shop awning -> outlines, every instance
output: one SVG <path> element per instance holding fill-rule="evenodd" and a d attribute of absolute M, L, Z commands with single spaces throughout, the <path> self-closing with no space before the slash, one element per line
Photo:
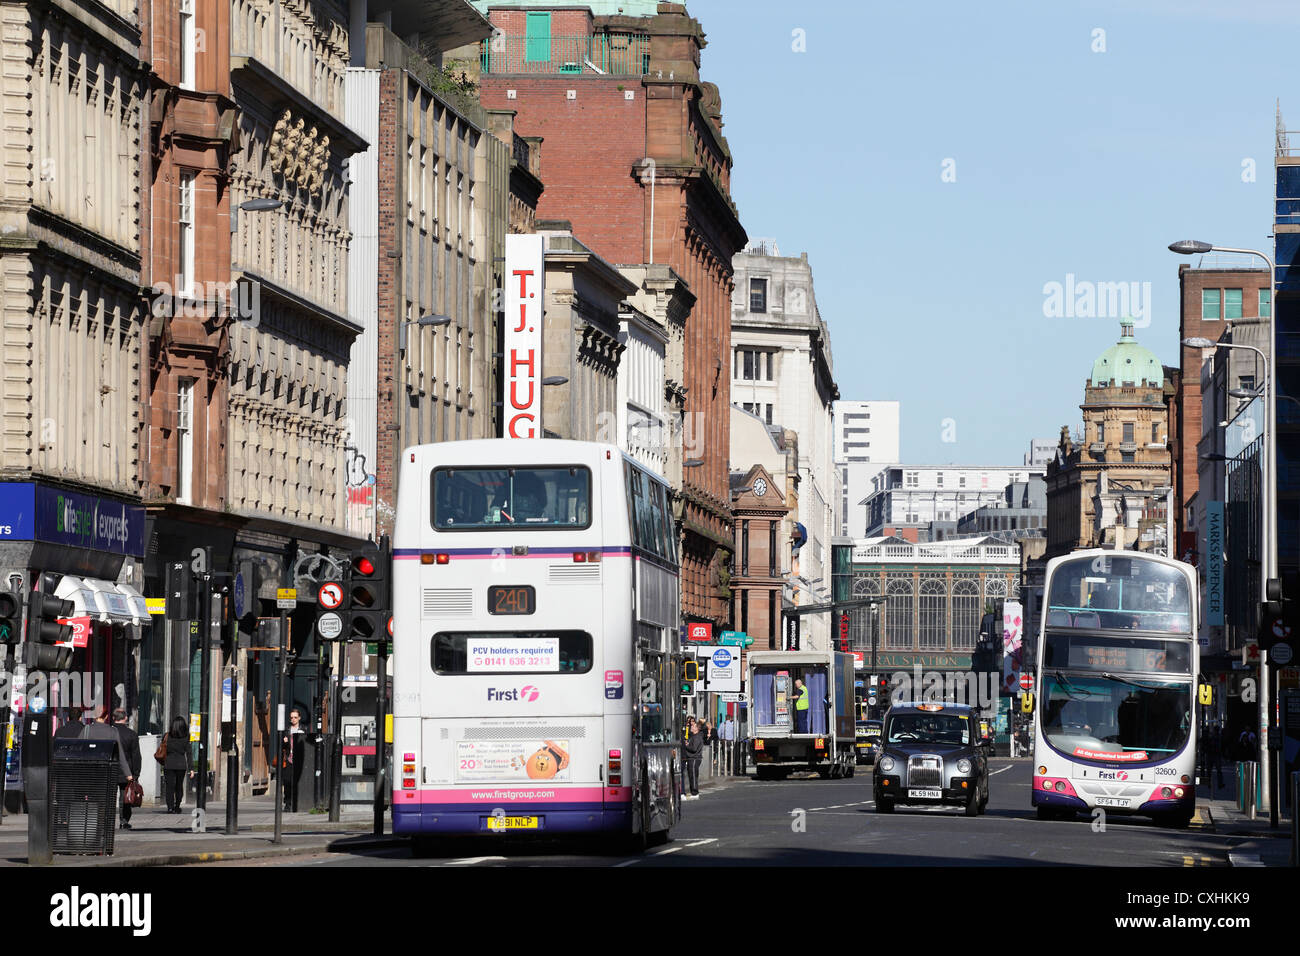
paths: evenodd
<path fill-rule="evenodd" d="M 74 606 L 73 617 L 89 617 L 97 621 L 107 623 L 132 624 L 146 623 L 150 620 L 142 598 L 132 589 L 134 594 L 120 590 L 118 585 L 104 580 L 86 577 L 82 578 L 64 574 L 54 595 L 73 601 Z M 134 598 L 139 598 L 139 607 L 135 606 Z"/>
<path fill-rule="evenodd" d="M 115 587 L 125 597 L 132 616 L 132 623 L 139 625 L 151 623 L 152 619 L 149 613 L 146 598 L 130 584 L 119 584 Z"/>
<path fill-rule="evenodd" d="M 55 597 L 73 601 L 74 608 L 70 617 L 89 617 L 96 620 L 100 620 L 103 613 L 94 590 L 87 587 L 81 578 L 71 575 L 63 575 L 55 591 Z"/>

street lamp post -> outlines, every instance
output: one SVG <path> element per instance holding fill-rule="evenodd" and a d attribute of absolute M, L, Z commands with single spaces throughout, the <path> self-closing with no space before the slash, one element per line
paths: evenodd
<path fill-rule="evenodd" d="M 1269 547 L 1261 551 L 1265 569 L 1262 578 L 1262 600 L 1267 602 L 1269 581 L 1278 577 L 1276 478 L 1276 407 L 1277 401 L 1276 360 L 1270 364 L 1265 360 L 1265 443 L 1270 471 L 1265 476 L 1263 519 L 1265 526 L 1272 529 L 1268 536 Z M 1274 779 L 1269 742 L 1272 728 L 1273 691 L 1267 651 L 1261 647 L 1260 658 L 1261 691 L 1260 696 L 1260 757 L 1262 789 L 1269 808 L 1270 828 L 1276 828 L 1279 823 L 1277 802 L 1272 787 Z M 1277 284 L 1276 265 L 1271 257 L 1257 250 L 1218 246 L 1198 240 L 1184 240 L 1170 244 L 1169 249 L 1176 253 L 1188 255 L 1215 251 L 1255 256 L 1267 263 L 1269 274 L 1270 308 L 1268 340 L 1270 356 L 1276 356 L 1276 304 L 1272 301 Z"/>
<path fill-rule="evenodd" d="M 1277 575 L 1277 533 L 1275 521 L 1275 422 L 1274 380 L 1275 364 L 1256 346 L 1218 342 L 1202 337 L 1188 337 L 1181 344 L 1194 348 L 1224 348 L 1254 351 L 1263 363 L 1265 384 L 1265 421 L 1261 455 L 1261 476 L 1264 488 L 1261 522 L 1261 603 L 1268 601 L 1269 580 Z M 1272 688 L 1266 650 L 1260 649 L 1260 719 L 1261 725 L 1259 762 L 1261 769 L 1261 789 L 1269 806 L 1270 826 L 1276 827 L 1278 823 L 1276 802 L 1271 791 L 1272 770 L 1270 763 L 1269 737 L 1271 725 Z"/>

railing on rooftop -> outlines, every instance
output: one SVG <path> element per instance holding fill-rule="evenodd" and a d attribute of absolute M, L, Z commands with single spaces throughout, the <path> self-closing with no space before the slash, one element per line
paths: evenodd
<path fill-rule="evenodd" d="M 648 34 L 602 33 L 589 36 L 565 36 L 533 37 L 498 35 L 483 41 L 480 45 L 482 72 L 486 74 L 574 74 L 644 75 L 649 72 L 650 39 Z"/>

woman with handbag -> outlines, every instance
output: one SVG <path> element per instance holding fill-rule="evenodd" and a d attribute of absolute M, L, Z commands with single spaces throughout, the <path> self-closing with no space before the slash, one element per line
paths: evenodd
<path fill-rule="evenodd" d="M 186 772 L 191 770 L 191 759 L 188 726 L 183 718 L 178 715 L 173 717 L 168 731 L 164 736 L 154 757 L 163 764 L 164 780 L 164 789 L 167 801 L 167 813 L 180 814 L 184 793 L 184 781 Z"/>

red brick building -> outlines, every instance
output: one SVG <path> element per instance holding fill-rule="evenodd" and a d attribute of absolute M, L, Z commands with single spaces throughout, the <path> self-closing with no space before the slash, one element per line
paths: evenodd
<path fill-rule="evenodd" d="M 146 501 L 169 513 L 181 508 L 220 513 L 225 502 L 225 377 L 220 360 L 228 333 L 230 266 L 230 208 L 227 176 L 235 107 L 230 97 L 229 43 L 200 42 L 201 37 L 228 37 L 231 5 L 213 0 L 196 0 L 186 16 L 179 15 L 180 3 L 157 0 L 142 5 L 142 58 L 151 65 L 152 98 L 145 161 L 150 177 L 141 228 L 144 263 L 142 283 L 152 291 L 152 318 L 149 325 L 147 374 L 142 376 L 145 437 L 144 482 Z"/>
<path fill-rule="evenodd" d="M 487 15 L 499 32 L 481 48 L 479 84 L 484 108 L 516 110 L 514 129 L 521 136 L 542 137 L 546 143 L 542 175 L 547 187 L 538 204 L 538 219 L 566 219 L 583 242 L 604 259 L 615 264 L 666 263 L 687 282 L 696 299 L 685 328 L 686 432 L 699 446 L 698 458 L 679 475 L 665 476 L 681 490 L 683 617 L 725 624 L 730 613 L 724 585 L 734 538 L 727 490 L 730 402 L 726 357 L 730 354 L 730 302 L 733 286 L 732 257 L 748 240 L 728 190 L 732 158 L 722 130 L 719 90 L 699 78 L 704 32 L 682 4 L 660 3 L 654 16 L 593 16 L 587 7 L 490 7 Z"/>
<path fill-rule="evenodd" d="M 788 561 L 782 559 L 789 551 L 789 540 L 781 525 L 788 512 L 783 486 L 760 465 L 754 465 L 746 474 L 732 473 L 733 510 L 736 529 L 734 571 L 731 581 L 733 596 L 732 622 L 735 629 L 752 636 L 754 649 L 778 649 L 780 645 L 782 598 Z"/>
<path fill-rule="evenodd" d="M 1258 323 L 1262 315 L 1267 323 L 1272 315 L 1268 269 L 1195 268 L 1183 263 L 1179 268 L 1180 300 L 1180 343 L 1190 337 L 1202 337 L 1217 342 L 1227 324 Z M 1186 525 L 1186 507 L 1198 490 L 1197 446 L 1203 433 L 1201 383 L 1201 367 L 1206 350 L 1180 345 L 1181 377 L 1172 403 L 1170 437 L 1174 473 L 1173 477 L 1177 510 L 1176 523 L 1179 541 L 1184 542 L 1184 531 L 1195 532 L 1195 525 Z M 1252 382 L 1256 389 L 1265 383 L 1260 380 Z M 1233 382 L 1230 387 L 1252 384 Z"/>

